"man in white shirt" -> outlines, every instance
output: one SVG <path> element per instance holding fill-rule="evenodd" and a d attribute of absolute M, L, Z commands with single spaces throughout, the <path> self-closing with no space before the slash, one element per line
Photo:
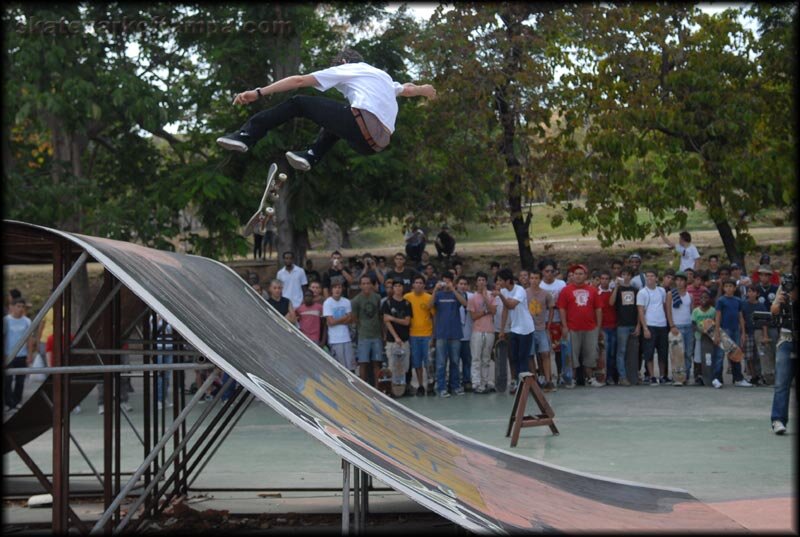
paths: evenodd
<path fill-rule="evenodd" d="M 499 284 L 492 293 L 499 298 L 503 305 L 503 316 L 511 319 L 509 354 L 509 360 L 512 371 L 512 378 L 509 388 L 509 392 L 516 392 L 518 374 L 529 371 L 528 362 L 529 353 L 532 343 L 534 328 L 534 323 L 529 311 L 526 290 L 521 286 L 514 283 L 514 276 L 510 269 L 505 268 L 498 272 Z M 504 331 L 501 331 L 499 337 L 504 340 L 506 336 Z"/>
<path fill-rule="evenodd" d="M 660 380 L 654 376 L 654 370 L 653 366 L 654 352 L 658 353 L 660 372 L 661 376 L 660 383 L 665 384 L 673 382 L 667 377 L 668 357 L 668 324 L 666 308 L 668 304 L 666 291 L 661 287 L 657 287 L 657 273 L 653 270 L 645 270 L 646 286 L 638 291 L 636 301 L 639 312 L 639 320 L 643 330 L 643 353 L 649 382 L 645 378 L 645 384 L 658 385 Z"/>
<path fill-rule="evenodd" d="M 345 49 L 334 58 L 332 67 L 304 75 L 290 76 L 266 86 L 237 94 L 232 104 L 248 104 L 266 95 L 311 87 L 323 92 L 334 87 L 348 99 L 349 105 L 328 98 L 302 95 L 296 95 L 274 107 L 255 114 L 237 131 L 217 139 L 217 143 L 226 149 L 246 152 L 270 131 L 296 117 L 305 117 L 323 128 L 315 141 L 307 151 L 290 151 L 285 154 L 289 163 L 295 170 L 308 171 L 342 137 L 352 149 L 363 155 L 375 154 L 386 147 L 394 130 L 398 109 L 396 97 L 424 96 L 430 99 L 436 97 L 436 90 L 430 85 L 401 84 L 393 80 L 387 73 L 364 62 L 360 54 L 352 49 Z"/>
<path fill-rule="evenodd" d="M 283 283 L 283 296 L 290 300 L 294 309 L 298 308 L 301 304 L 303 300 L 303 295 L 308 283 L 304 269 L 295 265 L 293 253 L 288 251 L 283 253 L 283 259 L 285 266 L 277 274 L 276 278 Z"/>
<path fill-rule="evenodd" d="M 663 231 L 659 231 L 659 235 L 669 248 L 674 248 L 680 257 L 680 262 L 679 271 L 685 271 L 687 268 L 695 270 L 696 260 L 701 257 L 697 248 L 692 243 L 691 234 L 685 230 L 679 233 L 679 242 L 677 245 L 671 242 L 665 235 Z"/>
<path fill-rule="evenodd" d="M 327 298 L 323 304 L 323 315 L 328 328 L 328 346 L 333 357 L 342 365 L 354 373 L 357 366 L 351 340 L 349 326 L 353 320 L 351 303 L 343 294 L 343 278 L 335 277 L 331 284 L 331 296 Z"/>
<path fill-rule="evenodd" d="M 685 364 L 686 384 L 691 377 L 690 373 L 694 348 L 694 328 L 692 322 L 692 296 L 686 289 L 687 277 L 684 272 L 680 271 L 675 274 L 675 287 L 670 290 L 666 305 L 667 319 L 671 333 L 675 335 L 679 334 L 683 337 Z"/>

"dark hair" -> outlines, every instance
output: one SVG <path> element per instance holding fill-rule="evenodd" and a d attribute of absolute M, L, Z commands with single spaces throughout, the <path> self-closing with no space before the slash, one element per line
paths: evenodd
<path fill-rule="evenodd" d="M 751 285 L 746 287 L 746 291 L 752 291 L 758 293 L 759 293 L 759 289 L 758 286 L 754 285 Z"/>
<path fill-rule="evenodd" d="M 374 285 L 375 283 L 375 281 L 373 277 L 368 274 L 362 274 L 359 279 L 359 283 L 360 283 L 365 279 L 369 280 L 370 284 Z"/>
<path fill-rule="evenodd" d="M 541 278 L 542 277 L 542 273 L 541 270 L 537 269 L 536 269 L 529 271 L 530 276 L 537 275 Z"/>
<path fill-rule="evenodd" d="M 435 266 L 431 263 L 427 263 L 424 268 L 427 269 L 429 267 L 434 268 L 435 271 Z"/>
<path fill-rule="evenodd" d="M 726 271 L 729 273 L 730 273 L 732 269 L 731 269 L 730 265 L 726 265 L 728 264 L 720 266 L 719 270 L 720 272 L 725 271 Z"/>
<path fill-rule="evenodd" d="M 457 282 L 458 283 L 462 281 L 462 280 L 467 282 L 469 285 L 469 280 L 466 276 L 462 275 L 458 277 Z"/>
<path fill-rule="evenodd" d="M 398 279 L 399 280 L 392 280 L 392 286 L 397 285 L 405 286 L 402 280 Z"/>
<path fill-rule="evenodd" d="M 25 300 L 23 297 L 19 296 L 14 298 L 13 298 L 11 302 L 12 305 L 23 304 L 25 304 Z"/>
<path fill-rule="evenodd" d="M 691 234 L 687 231 L 683 231 L 679 233 L 679 237 L 683 240 L 687 242 L 691 242 L 692 241 Z"/>
<path fill-rule="evenodd" d="M 491 269 L 492 268 L 495 267 L 500 268 L 500 263 L 497 261 L 491 261 L 489 265 Z"/>
<path fill-rule="evenodd" d="M 645 270 L 642 272 L 646 275 L 645 276 L 649 273 L 651 273 L 655 275 L 656 276 L 658 276 L 658 274 L 657 270 L 650 268 Z"/>
<path fill-rule="evenodd" d="M 708 258 L 709 261 L 713 259 L 717 259 L 715 260 L 719 261 L 719 256 L 715 254 L 710 254 Z"/>
<path fill-rule="evenodd" d="M 364 60 L 360 53 L 349 47 L 346 47 L 338 53 L 334 57 L 331 64 L 335 66 L 343 63 L 356 63 L 363 62 Z"/>
<path fill-rule="evenodd" d="M 341 256 L 342 255 L 340 251 L 336 250 L 334 250 L 331 254 L 331 256 L 337 255 Z"/>
<path fill-rule="evenodd" d="M 620 274 L 632 274 L 632 272 L 630 268 L 626 266 L 623 265 L 620 270 Z"/>
<path fill-rule="evenodd" d="M 14 288 L 9 291 L 10 298 L 13 299 L 11 300 L 19 298 L 22 296 L 20 291 L 18 289 Z"/>
<path fill-rule="evenodd" d="M 600 273 L 600 276 L 608 276 L 610 279 L 611 273 L 610 275 L 610 271 L 606 270 L 602 270 Z"/>
<path fill-rule="evenodd" d="M 618 265 L 623 266 L 624 264 L 625 263 L 621 260 L 619 259 L 615 259 L 611 261 L 611 266 Z"/>
<path fill-rule="evenodd" d="M 442 272 L 441 277 L 443 279 L 447 278 L 448 279 L 452 281 L 454 279 L 454 275 L 452 271 L 448 270 Z"/>
<path fill-rule="evenodd" d="M 425 278 L 421 275 L 416 273 L 412 279 L 412 283 L 414 283 L 418 280 L 421 280 L 425 285 Z"/>
<path fill-rule="evenodd" d="M 291 251 L 286 251 L 282 253 L 282 258 L 285 258 L 287 254 L 288 255 L 291 255 L 293 259 L 294 257 L 294 253 Z"/>
<path fill-rule="evenodd" d="M 552 266 L 554 270 L 557 269 L 557 265 L 555 261 L 553 259 L 549 259 L 545 258 L 540 261 L 537 266 L 539 270 L 543 270 L 544 268 L 548 266 Z"/>
<path fill-rule="evenodd" d="M 514 275 L 510 268 L 504 268 L 499 271 L 497 275 L 501 280 L 505 281 L 514 280 Z"/>
<path fill-rule="evenodd" d="M 724 287 L 728 285 L 731 285 L 736 286 L 736 282 L 732 279 L 728 278 L 728 279 L 723 280 L 722 285 Z"/>
<path fill-rule="evenodd" d="M 463 266 L 463 262 L 461 260 L 455 259 L 457 260 L 453 260 L 452 265 L 453 266 L 459 265 Z"/>
<path fill-rule="evenodd" d="M 394 256 L 394 258 L 399 257 L 397 256 L 404 258 L 402 259 L 406 259 L 406 255 L 405 254 L 401 252 L 397 252 Z"/>
<path fill-rule="evenodd" d="M 675 276 L 675 270 L 671 268 L 669 268 L 665 270 L 663 275 L 665 276 L 669 275 L 670 276 Z"/>
<path fill-rule="evenodd" d="M 485 272 L 481 271 L 477 271 L 475 276 L 476 280 L 482 277 L 488 281 L 488 276 Z"/>

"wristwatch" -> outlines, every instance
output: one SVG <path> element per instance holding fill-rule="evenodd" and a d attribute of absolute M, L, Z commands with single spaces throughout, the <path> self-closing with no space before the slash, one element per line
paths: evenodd
<path fill-rule="evenodd" d="M 254 90 L 257 92 L 259 98 L 261 98 L 263 97 L 263 93 L 262 95 L 260 87 L 258 87 Z"/>

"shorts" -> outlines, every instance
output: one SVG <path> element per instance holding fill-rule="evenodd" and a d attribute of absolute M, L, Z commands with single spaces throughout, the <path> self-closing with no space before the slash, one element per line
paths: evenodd
<path fill-rule="evenodd" d="M 551 347 L 554 352 L 558 352 L 561 350 L 560 343 L 562 336 L 562 326 L 560 322 L 552 322 L 549 326 L 549 330 L 550 340 L 552 343 Z"/>
<path fill-rule="evenodd" d="M 330 353 L 338 362 L 346 368 L 351 371 L 355 370 L 357 365 L 356 363 L 352 345 L 352 342 L 329 344 Z"/>
<path fill-rule="evenodd" d="M 413 368 L 420 368 L 428 364 L 429 350 L 431 336 L 421 337 L 411 336 L 409 340 L 411 351 L 411 363 Z"/>
<path fill-rule="evenodd" d="M 572 367 L 576 368 L 582 365 L 583 367 L 594 368 L 597 364 L 599 351 L 598 346 L 599 327 L 594 329 L 586 331 L 569 331 L 571 349 L 572 349 L 571 357 Z"/>
<path fill-rule="evenodd" d="M 533 333 L 532 343 L 530 353 L 531 357 L 532 356 L 539 353 L 546 352 L 550 351 L 550 347 L 551 348 L 548 336 L 548 332 L 545 330 L 535 330 Z"/>
<path fill-rule="evenodd" d="M 382 362 L 383 358 L 382 353 L 383 349 L 382 340 L 378 339 L 359 339 L 357 347 L 357 360 L 359 364 L 364 363 L 369 363 L 370 361 L 377 362 Z"/>
<path fill-rule="evenodd" d="M 275 232 L 270 230 L 265 232 L 262 244 L 267 245 L 274 246 L 275 244 Z"/>
<path fill-rule="evenodd" d="M 755 338 L 754 334 L 747 334 L 744 349 L 744 358 L 747 362 L 756 359 L 757 359 Z"/>

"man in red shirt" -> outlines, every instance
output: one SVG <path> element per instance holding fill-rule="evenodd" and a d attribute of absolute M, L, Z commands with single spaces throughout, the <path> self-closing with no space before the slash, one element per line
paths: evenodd
<path fill-rule="evenodd" d="M 598 289 L 598 304 L 602 312 L 602 330 L 603 338 L 605 342 L 606 378 L 606 383 L 617 383 L 619 379 L 616 364 L 616 331 L 617 323 L 615 306 L 609 304 L 610 298 L 613 291 L 610 286 L 611 278 L 610 272 L 606 271 L 602 271 L 599 279 L 600 281 Z"/>
<path fill-rule="evenodd" d="M 563 339 L 569 338 L 572 350 L 571 355 L 572 366 L 575 371 L 579 365 L 583 364 L 587 385 L 598 387 L 606 385 L 594 378 L 593 374 L 598 358 L 598 347 L 600 328 L 602 324 L 602 311 L 597 296 L 597 288 L 585 284 L 588 271 L 584 265 L 579 264 L 571 266 L 569 270 L 573 275 L 573 282 L 567 285 L 560 293 L 557 302 L 563 325 Z M 574 388 L 574 380 L 564 387 Z"/>

